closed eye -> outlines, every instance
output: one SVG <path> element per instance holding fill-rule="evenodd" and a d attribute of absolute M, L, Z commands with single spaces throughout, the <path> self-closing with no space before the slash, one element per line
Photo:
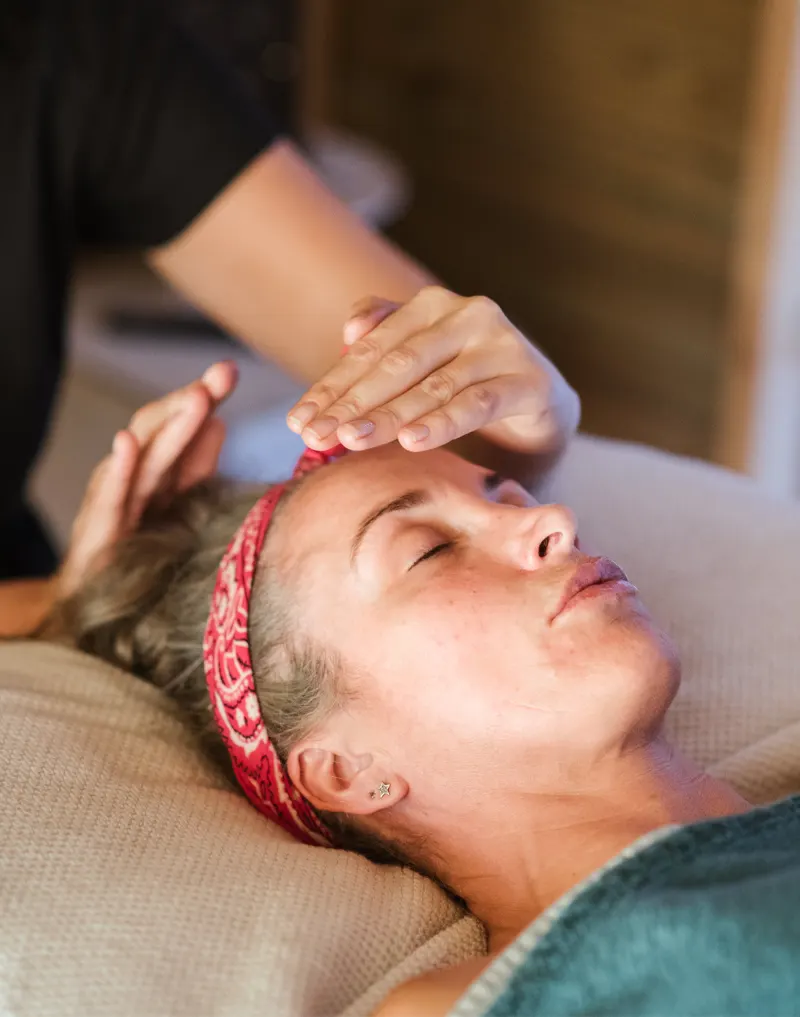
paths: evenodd
<path fill-rule="evenodd" d="M 433 557 L 443 551 L 451 548 L 453 544 L 452 540 L 451 541 L 443 542 L 431 548 L 414 561 L 412 565 L 409 567 L 409 571 L 424 561 Z"/>

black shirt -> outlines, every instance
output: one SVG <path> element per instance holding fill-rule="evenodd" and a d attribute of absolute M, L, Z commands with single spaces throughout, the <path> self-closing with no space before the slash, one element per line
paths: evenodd
<path fill-rule="evenodd" d="M 31 525 L 20 523 L 27 475 L 45 434 L 61 368 L 66 294 L 74 250 L 83 242 L 153 247 L 174 238 L 273 138 L 272 126 L 207 54 L 165 12 L 168 0 L 0 0 L 0 411 L 0 578 L 43 571 L 18 545 Z"/>

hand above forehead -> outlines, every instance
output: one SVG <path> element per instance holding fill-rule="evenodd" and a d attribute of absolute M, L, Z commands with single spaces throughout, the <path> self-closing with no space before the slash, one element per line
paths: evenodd
<path fill-rule="evenodd" d="M 404 305 L 372 297 L 359 304 L 344 329 L 348 353 L 317 383 L 311 387 L 288 414 L 288 424 L 311 448 L 324 450 L 339 442 L 351 450 L 365 450 L 396 440 L 411 452 L 439 447 L 476 430 L 494 442 L 521 452 L 547 452 L 563 443 L 577 426 L 580 405 L 576 395 L 553 365 L 508 321 L 496 304 L 484 297 L 463 298 L 440 287 L 427 287 Z"/>

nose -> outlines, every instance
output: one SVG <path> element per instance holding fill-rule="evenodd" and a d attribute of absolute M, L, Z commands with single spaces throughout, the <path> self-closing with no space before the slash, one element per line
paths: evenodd
<path fill-rule="evenodd" d="M 515 520 L 515 532 L 510 535 L 508 546 L 517 568 L 532 571 L 546 565 L 557 565 L 575 554 L 577 538 L 577 521 L 571 510 L 564 505 L 551 504 L 519 510 L 526 518 Z"/>

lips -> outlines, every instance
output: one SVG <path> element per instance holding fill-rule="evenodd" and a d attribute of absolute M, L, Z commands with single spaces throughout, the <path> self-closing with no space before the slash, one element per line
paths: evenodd
<path fill-rule="evenodd" d="M 600 557 L 587 560 L 580 565 L 567 582 L 556 609 L 550 618 L 551 622 L 562 612 L 570 601 L 578 594 L 589 587 L 612 582 L 628 582 L 626 574 L 614 562 L 607 558 Z"/>

